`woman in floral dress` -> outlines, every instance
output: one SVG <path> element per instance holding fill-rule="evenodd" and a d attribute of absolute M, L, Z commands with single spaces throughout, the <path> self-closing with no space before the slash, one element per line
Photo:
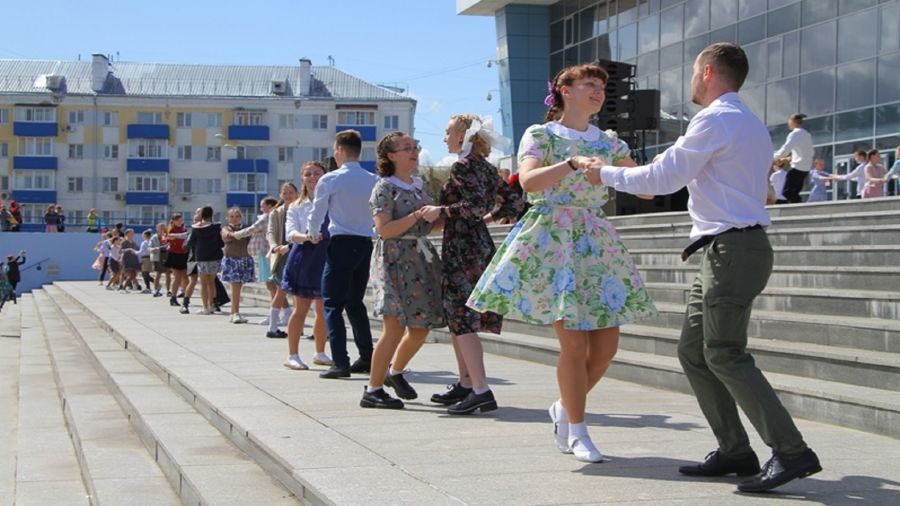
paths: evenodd
<path fill-rule="evenodd" d="M 441 303 L 441 262 L 436 250 L 427 238 L 433 227 L 433 220 L 423 220 L 422 206 L 434 203 L 424 190 L 423 181 L 413 174 L 418 164 L 419 147 L 416 141 L 402 132 L 394 132 L 384 137 L 377 145 L 377 171 L 380 176 L 372 192 L 370 203 L 378 236 L 373 251 L 370 277 L 375 293 L 374 314 L 383 317 L 383 332 L 373 351 L 369 384 L 364 393 L 360 405 L 365 408 L 399 409 L 404 407 L 403 402 L 385 393 L 383 386 L 392 386 L 399 397 L 408 399 L 415 398 L 417 394 L 402 376 L 402 370 L 391 370 L 390 362 L 406 331 L 406 341 L 416 343 L 415 350 L 422 346 L 430 329 L 445 326 L 445 321 Z"/>
<path fill-rule="evenodd" d="M 626 249 L 613 226 L 607 221 L 601 208 L 608 200 L 607 190 L 587 168 L 603 159 L 616 165 L 633 166 L 628 147 L 611 131 L 603 132 L 589 123 L 590 116 L 598 112 L 603 104 L 607 73 L 596 65 L 581 65 L 563 69 L 550 84 L 550 93 L 545 101 L 549 108 L 546 124 L 529 126 L 523 137 L 518 154 L 520 181 L 533 206 L 516 225 L 494 257 L 469 298 L 468 305 L 479 311 L 491 311 L 534 324 L 552 325 L 561 344 L 557 373 L 561 399 L 549 407 L 558 449 L 586 462 L 599 462 L 604 459 L 589 437 L 584 421 L 586 396 L 606 371 L 617 350 L 620 325 L 657 314 L 656 310 Z"/>
<path fill-rule="evenodd" d="M 477 410 L 488 411 L 497 408 L 496 400 L 488 385 L 483 358 L 483 351 L 478 331 L 500 333 L 503 318 L 495 312 L 478 313 L 466 307 L 466 301 L 479 278 L 495 252 L 495 246 L 484 220 L 494 206 L 497 196 L 502 196 L 500 209 L 491 214 L 492 219 L 515 216 L 515 210 L 510 208 L 509 187 L 501 179 L 496 168 L 486 160 L 493 144 L 501 148 L 504 140 L 492 130 L 489 122 L 468 114 L 452 116 L 448 124 L 444 140 L 450 152 L 459 156 L 459 160 L 451 166 L 449 179 L 441 191 L 440 206 L 425 208 L 425 220 L 441 217 L 445 219 L 442 244 L 443 272 L 443 304 L 450 331 L 459 370 L 459 381 L 449 386 L 447 392 L 432 395 L 432 402 L 450 405 L 448 413 L 456 415 L 470 414 Z"/>

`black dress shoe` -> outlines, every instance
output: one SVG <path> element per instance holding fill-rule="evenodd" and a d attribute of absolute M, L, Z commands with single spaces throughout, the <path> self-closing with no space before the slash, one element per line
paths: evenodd
<path fill-rule="evenodd" d="M 729 456 L 717 450 L 715 450 L 707 455 L 703 462 L 695 465 L 683 466 L 679 468 L 679 472 L 684 475 L 693 476 L 714 477 L 723 476 L 734 473 L 740 477 L 752 476 L 758 473 L 760 469 L 758 457 L 752 452 L 744 455 L 734 456 Z"/>
<path fill-rule="evenodd" d="M 349 378 L 351 375 L 349 368 L 341 367 L 336 365 L 332 365 L 329 369 L 319 374 L 319 378 L 330 379 L 345 378 Z"/>
<path fill-rule="evenodd" d="M 280 330 L 275 330 L 277 331 L 267 331 L 266 336 L 268 338 L 285 338 L 289 335 L 285 332 Z"/>
<path fill-rule="evenodd" d="M 350 367 L 350 372 L 357 374 L 370 373 L 370 361 L 365 361 L 361 359 L 356 359 Z"/>
<path fill-rule="evenodd" d="M 455 415 L 467 415 L 471 414 L 477 410 L 484 412 L 496 410 L 498 406 L 494 398 L 492 391 L 489 390 L 482 394 L 477 394 L 473 391 L 463 400 L 458 403 L 453 405 L 448 408 L 448 414 Z"/>
<path fill-rule="evenodd" d="M 390 387 L 394 389 L 397 396 L 406 400 L 412 400 L 417 398 L 417 391 L 407 382 L 402 373 L 394 375 L 387 374 L 384 381 L 384 386 Z"/>
<path fill-rule="evenodd" d="M 173 297 L 171 297 L 169 301 L 170 305 L 171 306 L 176 307 L 174 306 L 178 306 L 181 304 Z"/>
<path fill-rule="evenodd" d="M 382 388 L 379 389 L 374 392 L 369 392 L 364 386 L 364 392 L 360 403 L 360 407 L 367 408 L 394 409 L 401 409 L 404 407 L 404 403 L 399 399 L 392 397 Z"/>
<path fill-rule="evenodd" d="M 455 404 L 465 399 L 472 391 L 472 388 L 464 387 L 458 382 L 447 386 L 447 392 L 443 393 L 436 393 L 431 396 L 431 402 L 440 404 L 449 405 Z"/>
<path fill-rule="evenodd" d="M 791 457 L 775 453 L 763 466 L 762 470 L 755 476 L 749 480 L 742 482 L 738 485 L 738 490 L 742 492 L 750 492 L 754 493 L 763 492 L 776 488 L 793 480 L 803 478 L 819 472 L 822 470 L 818 457 L 812 450 L 807 448 L 804 452 L 796 456 Z"/>

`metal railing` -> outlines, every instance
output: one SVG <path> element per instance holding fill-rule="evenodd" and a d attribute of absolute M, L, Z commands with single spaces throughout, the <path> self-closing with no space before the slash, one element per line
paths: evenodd
<path fill-rule="evenodd" d="M 47 262 L 52 259 L 49 257 L 47 257 L 43 259 L 25 266 L 24 267 L 20 269 L 20 273 L 28 270 L 32 268 L 36 268 L 37 270 L 41 270 L 42 263 L 43 264 Z"/>

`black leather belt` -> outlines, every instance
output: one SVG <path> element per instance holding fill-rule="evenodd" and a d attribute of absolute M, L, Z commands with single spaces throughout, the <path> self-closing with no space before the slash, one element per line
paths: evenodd
<path fill-rule="evenodd" d="M 698 239 L 685 248 L 682 253 L 681 256 L 682 261 L 686 261 L 691 255 L 701 248 L 709 244 L 716 238 L 723 235 L 735 232 L 746 232 L 748 231 L 762 229 L 762 225 L 757 224 L 755 225 L 743 228 L 732 228 L 717 234 L 703 236 Z"/>

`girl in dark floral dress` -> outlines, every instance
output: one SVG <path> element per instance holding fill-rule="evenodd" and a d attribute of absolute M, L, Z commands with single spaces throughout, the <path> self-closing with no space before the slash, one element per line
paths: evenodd
<path fill-rule="evenodd" d="M 449 386 L 447 392 L 433 395 L 431 401 L 449 406 L 449 414 L 470 414 L 476 410 L 487 411 L 496 409 L 497 404 L 487 382 L 479 331 L 501 333 L 502 318 L 499 314 L 490 312 L 478 313 L 466 307 L 466 301 L 495 252 L 494 244 L 484 219 L 494 206 L 499 191 L 502 198 L 510 189 L 499 176 L 497 168 L 487 161 L 492 144 L 501 144 L 502 139 L 490 129 L 490 125 L 473 115 L 457 115 L 452 117 L 447 127 L 445 140 L 451 153 L 459 154 L 460 158 L 451 168 L 450 178 L 442 190 L 440 198 L 441 207 L 427 207 L 424 217 L 427 221 L 437 216 L 444 218 L 442 251 L 443 267 L 443 308 L 450 330 L 459 368 L 459 381 Z M 515 211 L 501 204 L 501 210 L 491 218 L 514 217 Z"/>

